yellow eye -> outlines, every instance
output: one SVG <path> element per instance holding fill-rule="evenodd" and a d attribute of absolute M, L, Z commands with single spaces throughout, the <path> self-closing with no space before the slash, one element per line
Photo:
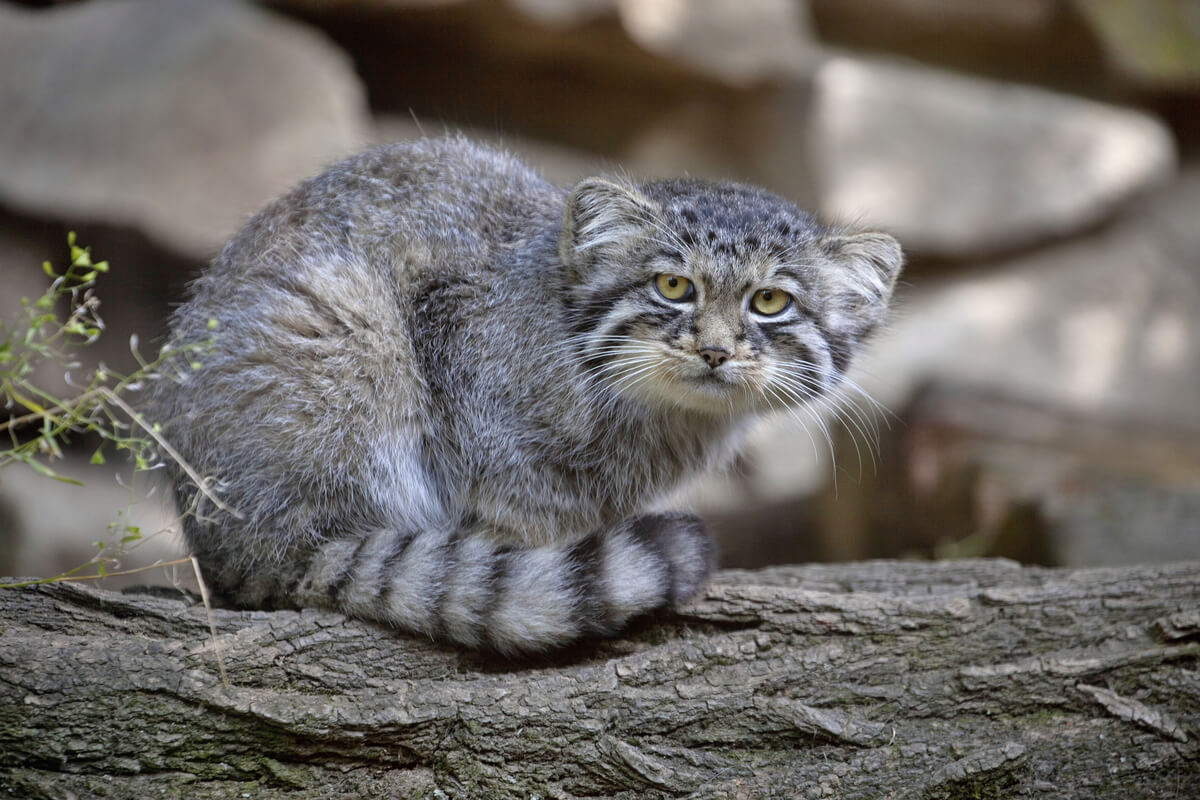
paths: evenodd
<path fill-rule="evenodd" d="M 662 273 L 655 277 L 655 286 L 659 294 L 666 299 L 673 301 L 684 301 L 693 294 L 693 286 L 689 279 L 678 275 Z"/>
<path fill-rule="evenodd" d="M 751 305 L 754 311 L 765 316 L 772 316 L 780 314 L 789 307 L 792 299 L 790 295 L 778 289 L 760 289 L 752 296 Z"/>

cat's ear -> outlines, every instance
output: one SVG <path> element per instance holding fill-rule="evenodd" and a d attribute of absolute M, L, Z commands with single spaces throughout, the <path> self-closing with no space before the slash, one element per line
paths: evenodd
<path fill-rule="evenodd" d="M 559 248 L 564 263 L 572 265 L 589 259 L 589 255 L 609 247 L 621 245 L 643 234 L 651 227 L 659 210 L 658 205 L 632 187 L 602 178 L 587 178 L 576 184 L 569 195 Z"/>
<path fill-rule="evenodd" d="M 871 232 L 855 234 L 839 234 L 826 237 L 821 243 L 824 251 L 838 267 L 836 274 L 837 289 L 848 302 L 863 311 L 877 309 L 881 314 L 890 299 L 896 282 L 904 263 L 904 257 L 899 243 L 887 234 Z"/>

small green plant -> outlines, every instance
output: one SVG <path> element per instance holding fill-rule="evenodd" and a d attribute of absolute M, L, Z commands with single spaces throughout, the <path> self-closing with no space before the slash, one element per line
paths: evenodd
<path fill-rule="evenodd" d="M 103 441 L 132 452 L 138 469 L 149 468 L 149 441 L 129 434 L 129 426 L 115 416 L 114 410 L 125 403 L 119 399 L 141 375 L 120 376 L 102 367 L 96 369 L 78 395 L 69 400 L 60 400 L 31 381 L 38 364 L 49 362 L 71 372 L 81 366 L 72 353 L 75 348 L 94 343 L 105 329 L 98 312 L 99 300 L 94 293 L 96 278 L 110 269 L 107 261 L 93 262 L 89 248 L 79 247 L 74 233 L 69 234 L 70 263 L 61 274 L 47 261 L 41 266 L 52 283 L 38 299 L 21 298 L 24 319 L 0 330 L 0 397 L 11 416 L 0 427 L 9 436 L 10 446 L 0 452 L 0 468 L 19 462 L 49 478 L 72 483 L 78 482 L 59 475 L 47 463 L 63 456 L 61 446 L 82 433 L 98 434 L 103 443 L 93 454 L 91 463 L 104 464 Z M 64 301 L 68 304 L 65 320 L 59 315 Z"/>
<path fill-rule="evenodd" d="M 41 267 L 52 283 L 37 299 L 22 298 L 19 318 L 10 326 L 0 326 L 0 408 L 9 415 L 0 428 L 7 441 L 0 449 L 0 470 L 19 463 L 50 479 L 76 484 L 80 482 L 56 472 L 52 464 L 63 457 L 63 446 L 77 440 L 97 443 L 89 461 L 93 464 L 106 464 L 106 453 L 123 452 L 130 457 L 134 478 L 155 466 L 158 452 L 172 456 L 174 452 L 161 436 L 156 425 L 147 423 L 125 398 L 146 380 L 155 378 L 163 357 L 150 362 L 142 358 L 133 339 L 131 348 L 140 368 L 125 376 L 103 366 L 94 369 L 71 399 L 59 399 L 33 382 L 39 365 L 53 364 L 70 374 L 83 368 L 74 351 L 95 342 L 104 330 L 95 289 L 96 279 L 110 269 L 107 261 L 94 261 L 89 248 L 78 246 L 74 232 L 68 235 L 70 262 L 60 273 L 48 260 Z M 118 558 L 144 539 L 142 530 L 132 524 L 109 524 L 115 540 L 94 542 L 98 552 L 92 559 L 65 573 L 36 582 L 106 577 L 119 562 Z M 188 563 L 187 557 L 170 563 Z"/>
<path fill-rule="evenodd" d="M 138 351 L 136 339 L 131 340 L 131 350 L 139 366 L 134 372 L 124 376 L 102 365 L 91 372 L 75 396 L 64 401 L 36 385 L 32 379 L 39 364 L 54 364 L 68 372 L 83 368 L 73 350 L 94 343 L 105 329 L 98 312 L 100 302 L 94 291 L 97 278 L 110 269 L 107 261 L 94 261 L 89 248 L 77 245 L 75 233 L 68 234 L 69 265 L 60 273 L 47 261 L 41 267 L 52 283 L 36 300 L 21 299 L 22 314 L 13 326 L 0 325 L 0 410 L 8 412 L 8 419 L 0 424 L 0 433 L 8 439 L 7 446 L 0 447 L 0 469 L 19 463 L 49 478 L 70 483 L 79 482 L 56 473 L 50 463 L 63 457 L 63 446 L 75 439 L 99 440 L 89 460 L 93 464 L 106 464 L 105 450 L 127 453 L 132 463 L 134 481 L 130 480 L 131 504 L 136 500 L 136 476 L 156 467 L 159 457 L 172 459 L 199 489 L 197 497 L 204 496 L 220 509 L 240 518 L 240 514 L 210 493 L 210 480 L 201 478 L 163 437 L 157 424 L 148 422 L 125 398 L 148 380 L 164 379 L 168 359 L 172 370 L 196 368 L 196 353 L 209 347 L 208 342 L 168 351 L 165 347 L 156 359 L 147 362 Z M 148 537 L 134 525 L 110 523 L 116 537 L 114 542 L 96 541 L 97 553 L 85 563 L 56 576 L 0 585 L 0 589 L 63 581 L 96 579 L 180 564 L 190 564 L 207 613 L 217 666 L 224 686 L 230 686 L 214 621 L 209 595 L 194 555 L 126 570 L 114 570 L 122 556 Z M 209 320 L 209 331 L 217 328 L 216 320 Z"/>

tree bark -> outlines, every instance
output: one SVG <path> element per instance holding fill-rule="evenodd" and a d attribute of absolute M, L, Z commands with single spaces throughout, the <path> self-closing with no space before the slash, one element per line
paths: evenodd
<path fill-rule="evenodd" d="M 551 658 L 517 664 L 442 647 L 330 612 L 213 612 L 214 640 L 204 606 L 173 597 L 114 593 L 72 583 L 0 591 L 0 789 L 15 797 L 335 798 L 340 797 L 556 798 L 589 797 L 802 798 L 1200 797 L 1200 563 L 1083 570 L 1024 568 L 1006 560 L 929 563 L 880 562 L 721 572 L 702 598 L 678 611 L 645 620 L 619 640 L 583 644 Z M 222 685 L 217 654 L 227 668 L 229 685 Z"/>

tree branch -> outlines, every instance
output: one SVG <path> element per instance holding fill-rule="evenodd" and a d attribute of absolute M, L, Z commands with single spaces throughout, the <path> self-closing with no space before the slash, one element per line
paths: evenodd
<path fill-rule="evenodd" d="M 0 591 L 0 787 L 19 797 L 541 797 L 1048 797 L 1198 797 L 1200 781 L 1200 563 L 1090 570 L 1027 569 L 1003 560 L 933 563 L 876 562 L 724 572 L 697 603 L 645 622 L 620 640 L 587 643 L 548 660 L 518 664 L 449 649 L 327 612 L 214 612 L 214 622 L 233 688 L 222 686 L 204 608 L 170 597 L 122 594 L 64 584 Z"/>

